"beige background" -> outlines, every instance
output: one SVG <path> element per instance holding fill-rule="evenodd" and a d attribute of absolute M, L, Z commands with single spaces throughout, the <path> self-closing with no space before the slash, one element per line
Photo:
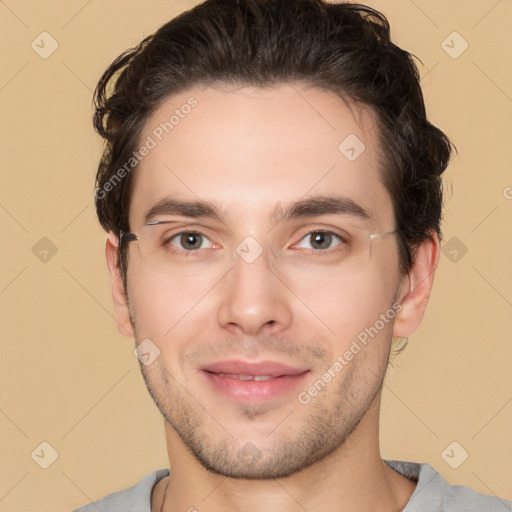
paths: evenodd
<path fill-rule="evenodd" d="M 0 192 L 1 259 L 0 272 L 1 343 L 0 374 L 0 511 L 66 511 L 132 484 L 151 471 L 168 466 L 161 417 L 147 393 L 133 353 L 133 343 L 117 334 L 103 252 L 105 236 L 94 218 L 93 179 L 101 145 L 91 128 L 91 93 L 102 71 L 117 55 L 194 2 L 182 0 L 153 1 L 75 0 L 50 1 L 0 0 L 2 63 L 0 81 L 2 178 Z M 512 188 L 511 157 L 512 79 L 510 33 L 512 2 L 492 0 L 375 0 L 368 3 L 389 16 L 395 41 L 423 59 L 422 82 L 431 119 L 451 136 L 460 151 L 446 174 L 447 189 L 453 189 L 446 202 L 444 233 L 450 243 L 443 254 L 429 309 L 423 324 L 386 378 L 382 418 L 382 453 L 383 457 L 430 462 L 449 482 L 467 485 L 486 493 L 512 498 L 512 388 L 511 384 L 512 338 Z M 56 51 L 45 60 L 30 47 L 33 40 L 43 52 L 40 34 L 45 30 L 59 43 Z M 450 463 L 460 461 L 463 448 L 470 456 L 455 470 L 441 456 L 451 442 L 457 441 Z M 59 456 L 46 470 L 37 463 L 49 462 L 51 450 L 39 444 L 47 441 Z M 470 46 L 457 59 L 447 54 L 461 51 L 464 42 L 456 36 L 442 42 L 456 30 Z M 49 247 L 43 237 L 50 239 L 58 251 L 43 258 Z"/>

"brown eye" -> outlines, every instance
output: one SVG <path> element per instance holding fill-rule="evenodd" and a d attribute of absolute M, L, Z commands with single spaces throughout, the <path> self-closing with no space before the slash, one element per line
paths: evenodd
<path fill-rule="evenodd" d="M 329 248 L 332 242 L 332 235 L 328 233 L 320 232 L 316 232 L 318 233 L 313 233 L 309 235 L 310 239 L 310 243 L 313 249 L 320 250 Z"/>
<path fill-rule="evenodd" d="M 334 233 L 325 231 L 314 231 L 307 234 L 299 243 L 296 247 L 308 249 L 321 251 L 325 251 L 334 247 L 343 242 L 340 236 Z"/>
<path fill-rule="evenodd" d="M 171 239 L 171 245 L 180 249 L 187 251 L 193 251 L 204 248 L 209 241 L 205 236 L 199 233 L 193 232 L 184 232 L 178 234 Z"/>

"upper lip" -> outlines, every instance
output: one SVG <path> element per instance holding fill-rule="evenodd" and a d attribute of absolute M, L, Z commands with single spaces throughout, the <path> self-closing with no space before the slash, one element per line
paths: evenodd
<path fill-rule="evenodd" d="M 285 375 L 297 375 L 309 370 L 295 367 L 283 363 L 272 361 L 264 361 L 257 363 L 252 363 L 240 360 L 225 360 L 209 364 L 200 369 L 214 373 L 259 376 L 268 376 L 277 377 Z"/>

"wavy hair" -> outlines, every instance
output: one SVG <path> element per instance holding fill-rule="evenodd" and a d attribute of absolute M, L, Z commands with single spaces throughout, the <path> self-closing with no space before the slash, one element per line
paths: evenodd
<path fill-rule="evenodd" d="M 94 126 L 106 143 L 96 176 L 96 188 L 101 191 L 137 148 L 141 132 L 148 118 L 167 97 L 196 85 L 247 85 L 264 87 L 284 83 L 303 83 L 333 92 L 343 98 L 369 106 L 377 115 L 382 156 L 382 180 L 393 201 L 401 270 L 405 274 L 414 262 L 414 248 L 434 232 L 441 236 L 440 227 L 443 197 L 441 175 L 448 165 L 453 146 L 446 135 L 427 120 L 415 57 L 391 42 L 389 23 L 383 14 L 364 5 L 347 3 L 328 3 L 322 0 L 207 0 L 168 22 L 138 45 L 119 56 L 105 71 L 96 88 Z M 130 231 L 128 217 L 134 172 L 131 172 L 106 194 L 96 195 L 96 210 L 100 222 L 106 231 Z"/>

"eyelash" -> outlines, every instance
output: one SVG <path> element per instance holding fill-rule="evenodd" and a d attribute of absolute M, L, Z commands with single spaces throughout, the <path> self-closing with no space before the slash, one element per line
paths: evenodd
<path fill-rule="evenodd" d="M 302 241 L 314 234 L 330 235 L 337 239 L 339 242 L 334 248 L 322 250 L 318 249 L 306 249 L 310 254 L 317 255 L 323 255 L 335 252 L 338 246 L 342 246 L 347 243 L 347 240 L 341 235 L 332 231 L 327 230 L 317 229 L 308 232 L 296 243 L 291 246 L 292 249 L 297 247 Z M 179 249 L 175 248 L 170 242 L 183 235 L 195 235 L 203 237 L 211 243 L 213 243 L 209 237 L 198 231 L 191 231 L 182 231 L 174 234 L 164 239 L 162 243 L 163 246 L 168 246 L 172 252 L 184 254 L 188 256 L 198 254 L 200 249 L 191 250 Z"/>
<path fill-rule="evenodd" d="M 292 248 L 297 247 L 301 242 L 314 234 L 330 235 L 339 241 L 333 248 L 321 250 L 322 249 L 306 249 L 310 254 L 317 255 L 323 255 L 330 254 L 334 251 L 339 250 L 339 246 L 342 246 L 347 243 L 345 238 L 339 234 L 332 231 L 319 229 L 317 230 L 313 230 L 309 232 L 300 239 L 298 243 L 293 244 Z"/>
<path fill-rule="evenodd" d="M 187 256 L 191 256 L 199 254 L 200 249 L 190 250 L 180 249 L 173 246 L 171 242 L 176 239 L 184 235 L 193 235 L 200 236 L 204 239 L 208 240 L 213 245 L 209 237 L 198 231 L 190 230 L 192 231 L 181 231 L 170 236 L 165 238 L 162 243 L 163 246 L 168 248 L 172 252 L 183 254 Z"/>

